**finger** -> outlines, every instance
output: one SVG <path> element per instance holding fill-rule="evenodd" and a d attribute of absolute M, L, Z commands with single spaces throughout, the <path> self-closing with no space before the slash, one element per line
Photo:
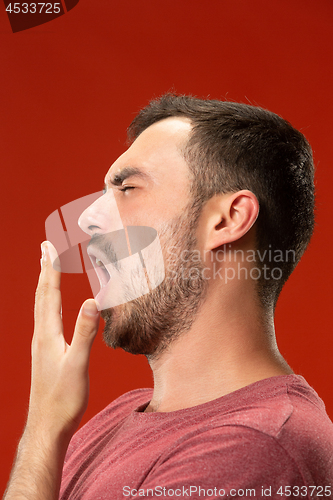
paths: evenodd
<path fill-rule="evenodd" d="M 96 303 L 93 299 L 87 299 L 82 306 L 76 322 L 75 328 L 70 350 L 70 355 L 77 366 L 80 365 L 84 370 L 88 369 L 89 358 L 92 345 L 97 333 L 99 324 L 99 312 L 97 308 Z"/>
<path fill-rule="evenodd" d="M 42 267 L 36 292 L 35 309 L 35 325 L 37 332 L 42 325 L 43 335 L 53 335 L 56 333 L 62 333 L 61 306 L 60 279 L 61 273 L 53 267 L 53 263 L 57 258 L 57 253 L 51 242 L 44 242 L 42 245 L 42 256 L 41 263 Z"/>

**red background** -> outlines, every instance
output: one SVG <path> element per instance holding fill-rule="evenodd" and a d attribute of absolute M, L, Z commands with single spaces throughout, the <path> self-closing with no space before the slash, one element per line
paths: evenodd
<path fill-rule="evenodd" d="M 281 352 L 296 372 L 302 374 L 325 400 L 329 414 L 333 419 L 333 393 L 331 389 L 331 352 L 333 345 L 331 314 L 333 293 L 332 252 L 332 206 L 331 187 L 333 179 L 331 156 L 332 132 L 332 62 L 333 4 L 331 0 L 232 0 L 174 0 L 163 2 L 144 0 L 81 0 L 73 10 L 53 21 L 32 29 L 12 34 L 4 7 L 0 4 L 1 130 L 1 213 L 2 231 L 1 258 L 1 405 L 1 450 L 0 487 L 5 487 L 16 445 L 24 424 L 29 391 L 30 363 L 30 344 L 33 327 L 34 292 L 39 271 L 40 245 L 44 238 L 44 221 L 49 214 L 66 203 L 101 189 L 103 177 L 109 166 L 124 149 L 125 130 L 139 108 L 151 98 L 171 89 L 183 93 L 242 101 L 261 105 L 280 114 L 303 131 L 313 146 L 317 172 L 318 214 L 316 232 L 309 249 L 288 283 L 279 301 L 276 318 L 277 337 Z M 94 345 L 91 363 L 91 397 L 85 421 L 124 391 L 153 383 L 145 358 L 107 350 L 99 336 Z M 80 304 L 91 294 L 87 278 L 82 275 L 63 275 L 63 311 L 66 331 L 69 338 Z"/>

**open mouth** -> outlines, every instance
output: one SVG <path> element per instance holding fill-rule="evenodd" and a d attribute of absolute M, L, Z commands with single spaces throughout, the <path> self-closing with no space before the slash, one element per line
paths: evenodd
<path fill-rule="evenodd" d="M 98 278 L 101 288 L 101 289 L 105 287 L 111 279 L 111 275 L 109 270 L 107 267 L 109 263 L 107 261 L 107 257 L 103 254 L 94 250 L 94 249 L 89 247 L 88 254 Z"/>

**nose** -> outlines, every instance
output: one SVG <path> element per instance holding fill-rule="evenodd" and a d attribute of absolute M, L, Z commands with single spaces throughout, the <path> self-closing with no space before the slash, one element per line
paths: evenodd
<path fill-rule="evenodd" d="M 110 188 L 106 193 L 99 198 L 84 211 L 79 218 L 78 222 L 79 226 L 83 231 L 91 236 L 94 234 L 105 234 L 119 229 L 123 229 L 123 226 L 114 195 Z"/>

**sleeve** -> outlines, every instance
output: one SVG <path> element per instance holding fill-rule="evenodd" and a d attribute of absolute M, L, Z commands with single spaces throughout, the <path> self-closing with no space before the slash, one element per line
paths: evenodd
<path fill-rule="evenodd" d="M 254 429 L 242 426 L 223 426 L 188 438 L 178 443 L 166 454 L 162 455 L 139 488 L 143 490 L 141 495 L 165 498 L 217 499 L 222 498 L 269 498 L 279 500 L 283 498 L 309 498 L 302 475 L 297 465 L 275 438 Z M 291 490 L 291 495 L 284 495 L 289 486 Z"/>

